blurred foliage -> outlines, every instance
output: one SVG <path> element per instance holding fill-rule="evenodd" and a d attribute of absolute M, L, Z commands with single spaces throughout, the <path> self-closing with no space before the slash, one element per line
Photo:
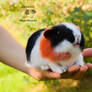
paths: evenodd
<path fill-rule="evenodd" d="M 92 0 L 45 0 L 47 1 L 41 0 L 0 0 L 0 24 L 4 26 L 5 28 L 9 30 L 9 31 L 19 42 L 25 46 L 26 46 L 26 43 L 29 36 L 35 31 L 42 28 L 55 25 L 60 23 L 64 21 L 65 22 L 71 22 L 79 26 L 84 35 L 86 39 L 86 48 L 91 47 L 92 47 L 92 5 Z M 92 74 L 92 72 L 89 72 L 86 77 L 88 78 L 88 80 L 82 79 L 82 81 L 64 80 L 54 80 L 42 82 L 37 81 L 32 78 L 30 78 L 25 74 L 18 71 L 2 64 L 0 64 L 0 92 L 52 92 L 76 92 L 92 92 L 92 85 L 91 81 L 92 81 L 89 76 L 91 76 Z M 27 7 L 25 6 L 32 6 L 29 8 L 24 8 L 22 7 Z M 92 61 L 92 59 L 89 59 L 85 61 L 87 62 L 88 61 Z M 27 19 L 27 21 L 24 21 L 24 19 Z"/>
<path fill-rule="evenodd" d="M 71 12 L 70 10 L 69 12 L 69 16 L 66 17 L 66 20 L 74 23 L 79 26 L 86 39 L 86 47 L 92 47 L 92 27 L 91 29 L 92 25 L 92 10 L 87 11 L 83 11 L 81 7 L 77 8 L 79 7 L 73 8 L 75 9 Z"/>

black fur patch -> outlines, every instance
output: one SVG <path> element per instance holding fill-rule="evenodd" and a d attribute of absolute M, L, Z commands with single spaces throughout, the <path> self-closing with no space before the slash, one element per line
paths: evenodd
<path fill-rule="evenodd" d="M 40 29 L 42 30 L 39 30 L 34 33 L 29 37 L 28 42 L 26 48 L 26 56 L 28 63 L 30 60 L 30 56 L 32 49 L 34 46 L 37 39 L 40 35 L 43 30 L 44 32 L 44 29 Z"/>
<path fill-rule="evenodd" d="M 80 48 L 82 51 L 85 47 L 85 40 L 83 34 L 81 32 L 81 37 Z"/>
<path fill-rule="evenodd" d="M 68 28 L 64 25 L 58 25 L 51 28 L 53 29 L 49 31 L 46 31 L 44 34 L 45 37 L 51 41 L 52 47 L 54 47 L 58 45 L 59 43 L 66 39 L 70 42 L 73 43 L 75 40 L 72 30 Z"/>

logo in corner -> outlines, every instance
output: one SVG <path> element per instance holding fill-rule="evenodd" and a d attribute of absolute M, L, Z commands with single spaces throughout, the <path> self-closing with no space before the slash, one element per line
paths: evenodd
<path fill-rule="evenodd" d="M 37 21 L 36 17 L 35 19 L 36 13 L 36 11 L 34 6 L 22 6 L 21 10 L 20 11 L 21 15 L 19 19 L 21 21 Z"/>

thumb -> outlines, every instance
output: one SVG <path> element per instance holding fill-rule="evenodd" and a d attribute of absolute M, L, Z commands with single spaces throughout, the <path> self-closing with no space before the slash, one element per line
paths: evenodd
<path fill-rule="evenodd" d="M 86 65 L 90 70 L 92 68 L 92 64 L 88 63 Z"/>

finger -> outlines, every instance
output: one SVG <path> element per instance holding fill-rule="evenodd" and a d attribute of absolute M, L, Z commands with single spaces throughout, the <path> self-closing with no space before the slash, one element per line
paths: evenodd
<path fill-rule="evenodd" d="M 68 72 L 71 73 L 78 71 L 80 68 L 78 65 L 74 65 L 68 68 Z"/>
<path fill-rule="evenodd" d="M 92 69 L 92 64 L 88 63 L 85 65 L 89 68 L 87 69 Z"/>
<path fill-rule="evenodd" d="M 57 79 L 61 78 L 61 74 L 59 73 L 47 71 L 43 71 L 44 78 L 47 79 Z"/>
<path fill-rule="evenodd" d="M 81 67 L 80 68 L 80 72 L 86 72 L 88 69 L 89 68 L 85 65 Z"/>

